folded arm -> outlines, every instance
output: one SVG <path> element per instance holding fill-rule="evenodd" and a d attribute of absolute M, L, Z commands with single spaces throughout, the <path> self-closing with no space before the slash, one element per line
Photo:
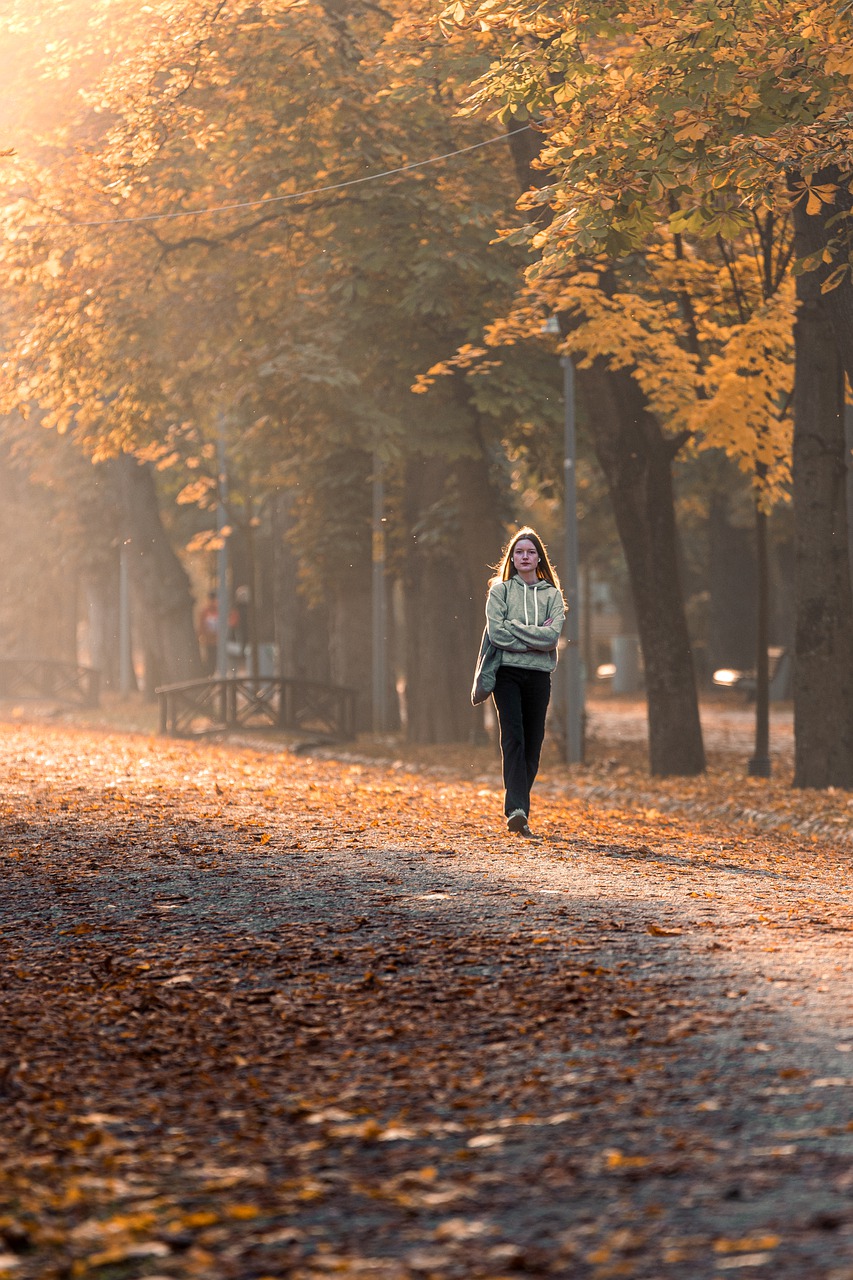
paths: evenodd
<path fill-rule="evenodd" d="M 562 626 L 562 618 L 558 623 L 553 619 L 539 626 L 512 621 L 507 622 L 507 627 L 516 638 L 523 644 L 525 648 L 543 651 L 549 651 L 556 647 Z"/>
<path fill-rule="evenodd" d="M 489 639 L 497 648 L 514 652 L 524 652 L 528 647 L 524 641 L 515 635 L 511 629 L 512 625 L 507 618 L 506 593 L 502 583 L 495 588 L 489 590 L 486 603 L 486 617 Z"/>
<path fill-rule="evenodd" d="M 565 609 L 562 598 L 555 592 L 549 606 L 549 614 L 541 625 L 528 624 L 513 620 L 508 620 L 507 625 L 514 635 L 525 644 L 527 648 L 542 651 L 549 651 L 556 647 L 563 626 L 565 615 Z"/>
<path fill-rule="evenodd" d="M 546 652 L 556 647 L 564 623 L 565 609 L 561 598 L 557 593 L 551 603 L 549 615 L 541 625 L 527 624 L 508 618 L 505 591 L 501 588 L 490 590 L 487 600 L 486 610 L 489 638 L 496 647 L 513 652 L 525 652 L 531 650 Z"/>

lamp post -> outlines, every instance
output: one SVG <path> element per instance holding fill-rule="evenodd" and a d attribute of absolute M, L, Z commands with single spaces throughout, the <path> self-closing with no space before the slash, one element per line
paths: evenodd
<path fill-rule="evenodd" d="M 122 537 L 119 546 L 119 687 L 122 697 L 128 697 L 131 691 L 133 676 L 132 641 L 130 613 L 129 562 L 130 543 L 127 538 Z"/>
<path fill-rule="evenodd" d="M 748 777 L 771 778 L 772 768 L 769 751 L 769 672 L 768 649 L 769 627 L 769 576 L 766 513 L 756 504 L 755 518 L 756 524 L 757 570 L 758 574 L 755 733 L 754 753 L 748 762 Z"/>
<path fill-rule="evenodd" d="M 566 653 L 564 661 L 566 694 L 565 755 L 567 764 L 581 763 L 583 759 L 584 690 L 580 644 L 579 594 L 579 565 L 577 515 L 575 407 L 574 367 L 571 358 L 566 352 L 560 358 L 563 375 L 564 434 L 563 449 L 564 491 L 564 543 L 562 584 L 567 606 L 567 616 L 564 630 Z M 556 315 L 552 315 L 543 324 L 541 332 L 561 336 L 560 322 Z"/>
<path fill-rule="evenodd" d="M 372 487 L 372 726 L 374 733 L 384 733 L 387 727 L 387 649 L 386 642 L 387 620 L 387 606 L 385 564 L 385 539 L 384 486 L 381 461 L 378 454 L 374 453 Z"/>
<path fill-rule="evenodd" d="M 563 583 L 567 606 L 567 615 L 565 627 L 567 646 L 565 658 L 567 695 L 566 708 L 566 761 L 569 765 L 583 761 L 583 729 L 584 695 L 580 645 L 579 598 L 579 566 L 577 512 L 574 366 L 569 354 L 561 356 L 563 374 L 564 422 L 563 466 L 564 470 L 564 573 Z"/>
<path fill-rule="evenodd" d="M 217 531 L 219 535 L 220 543 L 217 555 L 217 654 L 216 675 L 224 679 L 227 675 L 227 639 L 229 608 L 227 575 L 228 571 L 227 520 L 226 504 L 227 500 L 227 483 L 225 429 L 224 415 L 219 415 L 217 449 L 218 479 Z"/>

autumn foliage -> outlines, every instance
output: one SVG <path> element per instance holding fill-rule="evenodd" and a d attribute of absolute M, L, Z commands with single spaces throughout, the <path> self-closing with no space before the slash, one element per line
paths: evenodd
<path fill-rule="evenodd" d="M 628 766 L 591 769 L 567 798 L 548 769 L 536 811 L 539 845 L 504 835 L 493 756 L 467 757 L 461 774 L 398 762 L 392 765 L 62 728 L 6 726 L 3 736 L 2 1089 L 0 1266 L 24 1280 L 197 1280 L 365 1275 L 393 1279 L 572 1274 L 592 1280 L 663 1273 L 716 1278 L 723 1264 L 771 1268 L 775 1277 L 828 1277 L 850 1262 L 847 971 L 849 844 L 843 801 L 824 798 L 821 835 L 798 832 L 806 807 L 728 777 L 640 800 Z M 729 800 L 754 812 L 713 816 L 730 786 Z"/>
<path fill-rule="evenodd" d="M 271 0 L 212 5 L 161 0 L 134 11 L 114 0 L 43 7 L 10 0 L 0 16 L 13 53 L 19 147 L 3 164 L 4 355 L 0 396 L 17 452 L 21 421 L 62 431 L 95 462 L 126 454 L 158 469 L 172 538 L 193 554 L 232 545 L 253 604 L 253 642 L 286 629 L 280 598 L 298 594 L 289 674 L 360 685 L 364 727 L 371 723 L 368 591 L 373 531 L 369 489 L 382 478 L 386 578 L 399 586 L 398 660 L 413 740 L 463 740 L 472 732 L 459 653 L 475 650 L 486 572 L 510 524 L 533 509 L 553 538 L 561 531 L 558 353 L 572 356 L 578 374 L 582 476 L 599 466 L 627 573 L 649 696 L 651 771 L 660 775 L 704 769 L 694 659 L 711 568 L 685 603 L 676 532 L 685 508 L 706 520 L 718 500 L 752 504 L 756 526 L 793 500 L 796 599 L 779 630 L 796 637 L 798 723 L 816 726 L 802 753 L 829 763 L 795 774 L 802 786 L 851 785 L 850 674 L 838 699 L 814 671 L 842 668 L 853 626 L 844 568 L 814 580 L 829 545 L 847 546 L 829 475 L 804 453 L 793 475 L 795 429 L 842 465 L 846 446 L 812 421 L 820 402 L 828 424 L 840 420 L 853 326 L 850 260 L 850 14 L 844 5 L 756 0 L 738 4 L 546 3 L 512 0 L 377 5 Z M 828 325 L 838 367 L 818 372 L 822 398 L 805 386 L 816 361 L 796 339 L 814 308 Z M 274 583 L 259 538 L 296 561 L 292 575 Z M 190 608 L 188 590 L 144 608 L 169 617 Z M 455 583 L 453 605 L 437 615 L 430 605 L 448 579 Z M 600 532 L 589 524 L 581 541 L 589 568 Z M 838 599 L 838 610 L 814 625 L 822 600 Z"/>

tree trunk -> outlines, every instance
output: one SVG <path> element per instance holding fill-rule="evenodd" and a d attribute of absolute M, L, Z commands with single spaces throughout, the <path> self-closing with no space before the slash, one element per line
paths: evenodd
<path fill-rule="evenodd" d="M 88 663 L 100 672 L 100 686 L 102 690 L 118 688 L 119 670 L 118 641 L 119 629 L 119 574 L 118 555 L 114 549 L 112 557 L 103 560 L 95 567 L 87 567 L 84 571 L 84 596 L 86 604 L 88 647 Z"/>
<path fill-rule="evenodd" d="M 800 199 L 794 207 L 795 244 L 798 258 L 823 252 L 830 244 L 834 244 L 834 253 L 830 262 L 823 262 L 809 274 L 819 287 L 840 266 L 847 262 L 853 247 L 853 227 L 849 218 L 853 212 L 853 194 L 850 190 L 851 173 L 842 174 L 834 167 L 819 172 L 811 179 L 815 185 L 825 184 L 837 186 L 835 203 L 821 205 L 820 211 L 812 216 L 807 213 L 805 199 Z M 820 307 L 824 309 L 834 334 L 842 367 L 853 387 L 853 279 L 848 271 L 834 288 L 820 296 Z M 800 175 L 794 174 L 789 180 L 789 186 L 795 193 L 802 181 Z M 839 220 L 840 212 L 849 216 Z"/>
<path fill-rule="evenodd" d="M 373 639 L 371 563 L 369 553 L 369 539 L 366 535 L 352 558 L 352 564 L 347 575 L 332 586 L 331 595 L 329 650 L 332 683 L 356 689 L 356 731 L 370 733 L 373 723 L 372 652 Z"/>
<path fill-rule="evenodd" d="M 259 633 L 258 620 L 258 586 L 257 541 L 250 510 L 247 515 L 244 533 L 248 594 L 246 605 L 247 640 L 248 656 L 248 671 L 254 678 L 260 674 Z"/>
<path fill-rule="evenodd" d="M 273 544 L 273 592 L 272 609 L 275 641 L 279 651 L 279 667 L 281 677 L 326 683 L 331 681 L 329 646 L 329 633 L 331 621 L 328 597 L 324 595 L 325 604 L 311 604 L 300 590 L 298 578 L 299 564 L 290 547 L 289 538 L 293 525 L 294 493 L 290 490 L 281 490 L 273 501 L 271 532 Z"/>
<path fill-rule="evenodd" d="M 485 603 L 488 583 L 506 537 L 506 525 L 501 516 L 505 499 L 490 471 L 487 446 L 480 435 L 477 422 L 476 441 L 480 451 L 476 457 L 462 458 L 455 464 L 461 498 L 460 522 L 461 528 L 460 546 L 465 550 L 463 590 L 460 601 L 466 649 L 458 656 L 465 675 L 466 740 L 477 740 L 485 736 L 484 705 L 474 709 L 470 705 L 470 690 L 473 679 L 473 670 L 485 620 Z"/>
<path fill-rule="evenodd" d="M 650 770 L 655 776 L 694 775 L 704 771 L 705 761 L 694 669 L 681 589 L 671 470 L 672 458 L 678 445 L 664 437 L 655 418 L 648 412 L 642 392 L 628 371 L 609 371 L 599 360 L 589 369 L 578 369 L 578 383 L 593 436 L 595 452 L 606 479 L 629 572 L 644 663 L 648 712 Z"/>
<path fill-rule="evenodd" d="M 748 530 L 730 522 L 730 495 L 721 488 L 712 491 L 708 518 L 709 534 L 708 573 L 710 600 L 708 651 L 710 673 L 722 667 L 740 669 L 753 667 L 756 649 L 756 621 L 754 604 L 757 588 L 755 546 Z"/>
<path fill-rule="evenodd" d="M 28 454 L 25 448 L 17 457 L 12 443 L 14 431 L 7 422 L 0 440 L 0 544 L 4 550 L 0 575 L 0 650 L 3 656 L 77 662 L 77 573 L 86 548 L 85 540 L 61 486 L 45 478 L 40 482 L 27 474 Z M 68 491 L 76 496 L 73 456 L 68 463 Z"/>
<path fill-rule="evenodd" d="M 154 478 L 150 469 L 124 454 L 112 464 L 116 471 L 124 516 L 124 535 L 130 542 L 130 575 L 142 628 L 146 660 L 151 666 L 150 679 L 163 683 L 177 682 L 201 676 L 201 666 L 193 616 L 193 604 L 188 577 L 170 544 L 161 520 Z"/>
<path fill-rule="evenodd" d="M 795 330 L 796 371 L 794 401 L 793 497 L 795 528 L 795 574 L 796 630 L 794 671 L 795 787 L 853 787 L 853 616 L 847 520 L 843 374 L 826 295 L 821 295 L 818 273 L 810 272 L 797 277 L 797 290 L 800 303 Z"/>
<path fill-rule="evenodd" d="M 756 560 L 758 573 L 756 625 L 756 651 L 755 740 L 753 754 L 748 763 L 749 776 L 770 778 L 771 774 L 769 720 L 770 688 L 769 659 L 768 653 L 770 614 L 768 534 L 768 515 L 756 503 L 755 514 L 755 530 Z"/>
<path fill-rule="evenodd" d="M 593 439 L 594 450 L 605 475 L 630 578 L 645 669 L 648 713 L 650 770 L 654 776 L 692 775 L 703 772 L 705 763 L 695 675 L 680 580 L 671 466 L 677 447 L 665 439 L 657 422 L 649 412 L 642 391 L 627 370 L 610 371 L 600 360 L 590 369 L 577 369 L 577 380 Z M 543 139 L 526 128 L 526 122 L 516 121 L 511 130 L 509 143 L 521 191 L 548 184 L 549 171 L 535 167 Z M 545 226 L 552 215 L 547 205 L 541 205 L 535 219 Z"/>
<path fill-rule="evenodd" d="M 483 624 L 489 566 L 497 560 L 505 535 L 500 500 L 491 481 L 488 458 L 472 412 L 473 439 L 476 453 L 451 462 L 439 457 L 411 459 L 406 470 L 404 503 L 406 527 L 410 534 L 405 566 L 406 702 L 408 739 L 419 744 L 467 741 L 475 734 L 480 714 L 470 706 L 470 689 Z"/>
<path fill-rule="evenodd" d="M 447 501 L 446 487 L 448 466 L 439 458 L 414 458 L 407 463 L 404 485 L 405 528 L 410 535 L 405 561 L 406 663 L 406 692 L 407 736 L 414 743 L 438 743 L 464 740 L 470 727 L 470 673 L 460 656 L 471 651 L 470 636 L 459 612 L 469 613 L 468 591 L 459 583 L 457 569 L 448 547 L 429 526 L 440 505 Z"/>

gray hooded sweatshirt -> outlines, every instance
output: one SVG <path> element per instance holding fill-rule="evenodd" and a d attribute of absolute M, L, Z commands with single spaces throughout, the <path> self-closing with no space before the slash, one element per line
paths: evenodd
<path fill-rule="evenodd" d="M 557 665 L 557 643 L 565 619 L 565 606 L 561 592 L 543 578 L 530 587 L 516 573 L 506 581 L 493 584 L 489 589 L 486 605 L 486 616 L 489 639 L 501 652 L 501 664 L 551 672 Z"/>

